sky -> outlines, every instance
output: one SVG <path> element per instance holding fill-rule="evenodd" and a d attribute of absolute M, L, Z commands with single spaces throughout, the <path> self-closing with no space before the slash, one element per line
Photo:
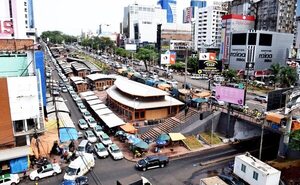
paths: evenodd
<path fill-rule="evenodd" d="M 64 33 L 76 36 L 81 34 L 81 30 L 86 31 L 90 30 L 96 32 L 100 24 L 111 24 L 111 31 L 119 32 L 119 26 L 123 19 L 124 7 L 134 3 L 149 5 L 156 5 L 158 0 L 34 0 L 34 9 L 35 25 L 38 31 L 38 34 L 40 34 L 44 31 L 51 30 L 51 31 L 56 30 L 61 31 Z M 177 22 L 182 24 L 182 11 L 184 8 L 189 6 L 190 0 L 177 0 Z"/>

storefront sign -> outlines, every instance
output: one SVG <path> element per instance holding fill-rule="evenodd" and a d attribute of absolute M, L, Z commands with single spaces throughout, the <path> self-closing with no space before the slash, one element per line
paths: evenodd
<path fill-rule="evenodd" d="M 0 36 L 5 36 L 10 35 L 14 33 L 13 24 L 13 22 L 9 20 L 5 20 L 4 18 L 4 20 L 0 19 Z"/>

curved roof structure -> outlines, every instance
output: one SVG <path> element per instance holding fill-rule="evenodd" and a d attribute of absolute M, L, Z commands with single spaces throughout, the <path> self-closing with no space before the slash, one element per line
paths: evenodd
<path fill-rule="evenodd" d="M 115 79 L 116 77 L 112 75 L 109 75 L 96 73 L 95 74 L 91 74 L 86 76 L 86 78 L 90 79 L 92 81 L 104 79 Z"/>
<path fill-rule="evenodd" d="M 114 84 L 119 90 L 125 93 L 129 94 L 133 96 L 142 97 L 151 97 L 164 96 L 168 95 L 168 93 L 164 91 L 136 82 L 131 80 L 125 79 L 117 79 Z"/>

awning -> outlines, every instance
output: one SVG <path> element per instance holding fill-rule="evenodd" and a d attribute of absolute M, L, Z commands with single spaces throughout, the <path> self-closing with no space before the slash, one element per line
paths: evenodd
<path fill-rule="evenodd" d="M 110 109 L 106 108 L 103 109 L 100 109 L 95 111 L 96 114 L 100 117 L 102 115 L 113 113 L 112 112 Z"/>
<path fill-rule="evenodd" d="M 137 130 L 131 123 L 127 123 L 124 125 L 120 126 L 121 129 L 128 133 L 130 133 L 135 134 Z"/>
<path fill-rule="evenodd" d="M 30 148 L 29 146 L 24 146 L 20 147 L 17 147 L 8 149 L 0 150 L 0 161 L 5 161 L 13 159 L 15 159 L 27 156 L 31 153 Z"/>
<path fill-rule="evenodd" d="M 99 104 L 103 104 L 103 103 L 100 99 L 96 99 L 94 100 L 90 100 L 86 102 L 90 105 L 90 106 Z"/>
<path fill-rule="evenodd" d="M 61 143 L 69 141 L 76 140 L 78 139 L 78 134 L 76 129 L 74 128 L 68 128 L 64 127 L 66 128 L 60 128 L 59 131 L 59 138 Z"/>
<path fill-rule="evenodd" d="M 270 112 L 272 113 L 270 113 L 266 114 L 266 120 L 269 121 L 279 124 L 280 124 L 281 121 L 284 117 L 285 116 L 277 113 Z"/>
<path fill-rule="evenodd" d="M 101 115 L 100 118 L 109 128 L 112 128 L 118 126 L 126 124 L 124 122 L 124 121 L 114 114 L 112 113 L 113 114 L 109 114 Z"/>
<path fill-rule="evenodd" d="M 97 111 L 97 110 L 106 108 L 108 107 L 104 104 L 98 104 L 90 106 L 92 110 Z"/>
<path fill-rule="evenodd" d="M 194 93 L 193 95 L 197 97 L 203 98 L 207 97 L 211 95 L 210 92 L 206 91 L 199 93 Z"/>
<path fill-rule="evenodd" d="M 169 135 L 172 141 L 178 141 L 186 139 L 186 138 L 183 134 L 179 133 L 169 133 Z"/>
<path fill-rule="evenodd" d="M 198 103 L 202 103 L 207 102 L 207 99 L 203 98 L 196 98 L 192 99 L 193 102 Z"/>

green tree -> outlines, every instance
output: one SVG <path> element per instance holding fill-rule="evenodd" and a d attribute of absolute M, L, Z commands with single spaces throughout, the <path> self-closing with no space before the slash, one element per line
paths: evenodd
<path fill-rule="evenodd" d="M 293 131 L 290 136 L 290 140 L 289 147 L 293 150 L 300 151 L 300 130 L 295 130 L 297 131 Z"/>
<path fill-rule="evenodd" d="M 288 66 L 284 67 L 282 67 L 280 71 L 280 82 L 282 87 L 289 87 L 295 84 L 295 83 L 297 79 L 297 73 L 296 69 L 292 68 Z"/>
<path fill-rule="evenodd" d="M 49 39 L 50 42 L 54 44 L 62 44 L 63 42 L 68 43 L 77 42 L 77 38 L 73 36 L 65 34 L 61 33 L 63 32 L 57 31 L 44 31 L 46 32 L 42 32 L 41 37 L 44 41 L 45 40 Z"/>
<path fill-rule="evenodd" d="M 237 71 L 233 69 L 228 69 L 226 70 L 225 70 L 222 72 L 224 77 L 230 82 L 232 82 L 235 78 L 236 80 L 237 75 Z"/>
<path fill-rule="evenodd" d="M 189 57 L 187 63 L 187 67 L 196 73 L 197 73 L 198 67 L 198 61 L 197 57 Z"/>
<path fill-rule="evenodd" d="M 170 68 L 174 69 L 179 71 L 185 68 L 185 64 L 182 62 L 176 62 L 176 63 L 170 66 Z"/>
<path fill-rule="evenodd" d="M 131 55 L 129 51 L 128 51 L 123 48 L 116 48 L 115 51 L 116 54 L 123 57 L 130 57 L 130 55 Z"/>
<path fill-rule="evenodd" d="M 152 60 L 156 60 L 158 57 L 158 55 L 154 50 L 150 49 L 143 48 L 139 48 L 138 53 L 137 51 L 136 56 L 139 60 L 143 60 L 144 62 L 144 64 L 147 71 L 148 69 L 147 61 L 148 62 Z"/>
<path fill-rule="evenodd" d="M 282 68 L 279 63 L 275 63 L 277 64 L 272 64 L 270 67 L 269 71 L 271 72 L 271 78 L 269 78 L 273 81 L 274 85 L 274 89 L 276 86 L 276 82 L 277 84 L 280 80 L 280 72 Z"/>

